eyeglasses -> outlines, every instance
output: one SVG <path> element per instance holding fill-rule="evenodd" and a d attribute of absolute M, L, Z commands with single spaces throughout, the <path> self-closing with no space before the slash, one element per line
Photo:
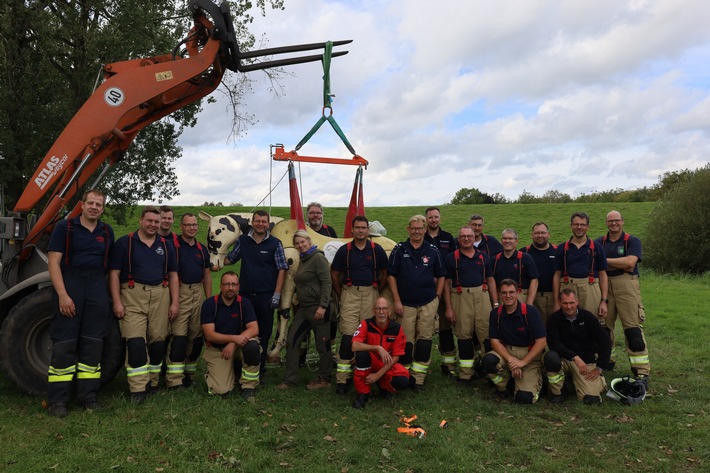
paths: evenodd
<path fill-rule="evenodd" d="M 389 307 L 374 307 L 374 311 L 377 312 L 385 312 L 389 311 Z"/>
<path fill-rule="evenodd" d="M 415 232 L 422 232 L 426 229 L 423 227 L 409 227 L 409 230 Z"/>
<path fill-rule="evenodd" d="M 588 227 L 588 224 L 573 224 L 570 226 L 577 228 L 583 228 Z"/>
<path fill-rule="evenodd" d="M 607 220 L 607 223 L 612 224 L 616 224 L 621 223 L 622 220 L 618 219 L 610 219 L 612 220 Z"/>

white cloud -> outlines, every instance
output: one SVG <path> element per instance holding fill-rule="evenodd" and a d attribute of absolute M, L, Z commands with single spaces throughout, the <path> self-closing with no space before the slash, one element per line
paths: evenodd
<path fill-rule="evenodd" d="M 707 162 L 710 143 L 710 102 L 708 68 L 710 61 L 710 9 L 700 0 L 561 1 L 445 1 L 435 5 L 419 0 L 344 2 L 329 0 L 288 0 L 285 10 L 257 19 L 251 29 L 270 38 L 267 47 L 352 38 L 347 56 L 333 59 L 331 69 L 334 115 L 359 154 L 371 162 L 365 174 L 365 202 L 370 205 L 422 205 L 447 202 L 460 187 L 473 187 L 514 198 L 524 190 L 540 195 L 550 188 L 572 194 L 619 187 L 631 188 L 654 184 L 664 171 L 698 167 Z M 284 95 L 275 100 L 262 73 L 251 73 L 256 82 L 244 108 L 259 120 L 238 143 L 228 143 L 230 119 L 220 96 L 217 104 L 205 105 L 197 126 L 181 137 L 184 154 L 177 164 L 181 195 L 174 203 L 238 202 L 253 206 L 268 193 L 270 168 L 275 180 L 285 172 L 286 164 L 269 162 L 269 144 L 280 142 L 291 150 L 322 113 L 322 70 L 319 62 L 286 68 L 292 76 L 283 77 Z M 302 165 L 303 200 L 320 200 L 326 205 L 347 206 L 352 186 L 354 167 Z M 327 125 L 304 147 L 302 154 L 348 157 L 348 152 Z M 288 192 L 284 182 L 272 195 L 276 205 L 288 204 Z"/>

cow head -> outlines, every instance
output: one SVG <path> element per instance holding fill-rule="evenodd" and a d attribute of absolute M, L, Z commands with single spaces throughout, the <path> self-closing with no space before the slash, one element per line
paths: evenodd
<path fill-rule="evenodd" d="M 207 248 L 210 255 L 210 262 L 215 266 L 223 267 L 224 260 L 228 253 L 230 248 L 241 234 L 248 232 L 249 228 L 250 214 L 235 214 L 212 216 L 200 210 L 199 215 L 201 219 L 209 222 L 207 241 Z"/>
<path fill-rule="evenodd" d="M 208 251 L 210 255 L 210 261 L 214 266 L 223 267 L 225 258 L 231 247 L 240 235 L 248 233 L 251 228 L 250 222 L 252 215 L 251 213 L 233 213 L 226 215 L 219 215 L 214 217 L 203 211 L 199 211 L 199 217 L 203 220 L 209 222 L 208 228 L 207 245 Z M 284 219 L 277 217 L 271 217 L 271 229 L 275 223 Z"/>

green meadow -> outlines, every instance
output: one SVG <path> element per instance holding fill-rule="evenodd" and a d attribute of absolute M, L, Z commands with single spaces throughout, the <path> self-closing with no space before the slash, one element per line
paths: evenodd
<path fill-rule="evenodd" d="M 375 472 L 510 471 L 553 472 L 649 471 L 653 472 L 708 471 L 710 467 L 710 374 L 709 348 L 710 319 L 702 308 L 710 295 L 710 275 L 699 277 L 659 276 L 643 271 L 641 281 L 647 316 L 646 330 L 652 367 L 650 392 L 643 404 L 631 407 L 606 399 L 601 406 L 589 407 L 569 398 L 559 406 L 542 399 L 534 406 L 520 406 L 498 399 L 482 380 L 464 388 L 439 374 L 437 350 L 423 394 L 403 392 L 393 400 L 373 399 L 364 410 L 352 409 L 353 391 L 346 398 L 331 391 L 314 393 L 300 387 L 284 392 L 275 389 L 283 373 L 282 366 L 270 366 L 266 385 L 258 388 L 256 404 L 245 403 L 238 394 L 226 399 L 209 397 L 202 379 L 192 388 L 176 392 L 163 390 L 139 406 L 130 405 L 123 371 L 103 391 L 104 411 L 86 412 L 74 407 L 66 419 L 51 418 L 41 408 L 41 399 L 22 394 L 0 374 L 0 471 L 35 472 L 115 471 L 126 472 Z M 553 243 L 569 238 L 569 215 L 578 209 L 591 214 L 590 236 L 602 235 L 608 204 L 532 204 L 526 205 L 442 206 L 442 227 L 453 233 L 475 212 L 486 216 L 485 232 L 498 236 L 503 228 L 512 227 L 521 232 L 521 244 L 528 244 L 531 224 L 541 220 L 549 224 Z M 368 218 L 382 222 L 393 240 L 404 240 L 407 220 L 423 207 L 369 208 Z M 627 231 L 643 237 L 650 228 L 647 220 L 652 204 L 614 204 L 625 215 Z M 402 416 L 416 414 L 427 435 L 421 439 L 396 433 Z M 630 374 L 621 329 L 617 326 L 617 369 L 606 378 Z M 342 232 L 346 208 L 326 208 L 326 222 Z M 179 207 L 175 212 L 205 210 L 214 215 L 251 209 Z M 301 372 L 303 385 L 315 376 L 314 358 L 310 355 L 308 364 Z M 117 236 L 137 228 L 137 213 L 131 226 L 116 229 Z M 287 217 L 288 209 L 276 208 L 272 214 Z M 201 224 L 201 240 L 206 232 L 206 224 Z M 447 427 L 438 427 L 446 419 Z"/>

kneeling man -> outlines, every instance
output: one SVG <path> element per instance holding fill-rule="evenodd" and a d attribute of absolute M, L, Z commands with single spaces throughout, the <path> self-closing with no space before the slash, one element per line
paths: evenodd
<path fill-rule="evenodd" d="M 490 312 L 489 333 L 492 350 L 483 357 L 482 368 L 495 386 L 500 398 L 506 399 L 510 394 L 507 388 L 510 375 L 514 380 L 514 401 L 523 404 L 532 404 L 537 401 L 542 384 L 542 353 L 546 346 L 546 335 L 541 315 L 534 306 L 519 302 L 517 296 L 517 283 L 511 279 L 503 279 L 499 285 L 499 297 L 504 304 Z"/>
<path fill-rule="evenodd" d="M 400 325 L 390 319 L 391 309 L 387 300 L 383 297 L 378 297 L 373 308 L 373 317 L 360 323 L 358 328 L 353 335 L 352 350 L 355 354 L 355 362 L 354 385 L 358 396 L 352 406 L 358 408 L 364 408 L 369 399 L 372 383 L 379 386 L 381 396 L 385 398 L 409 386 L 409 372 L 402 364 L 398 363 L 400 356 L 404 355 L 406 342 L 403 329 Z"/>
<path fill-rule="evenodd" d="M 243 364 L 239 381 L 242 389 L 242 395 L 248 402 L 254 402 L 254 390 L 259 383 L 260 355 L 260 348 L 258 336 L 258 324 L 254 310 L 249 300 L 238 295 L 239 287 L 239 279 L 236 273 L 227 270 L 222 276 L 220 285 L 221 293 L 204 301 L 201 311 L 201 322 L 206 344 L 204 357 L 207 367 L 206 380 L 210 394 L 224 395 L 230 393 L 235 385 L 234 360 L 241 360 Z"/>
<path fill-rule="evenodd" d="M 559 295 L 561 309 L 550 315 L 547 325 L 547 338 L 550 351 L 545 354 L 544 359 L 551 395 L 550 402 L 559 403 L 563 401 L 563 387 L 566 376 L 571 375 L 578 400 L 589 405 L 601 404 L 601 394 L 606 390 L 605 380 L 602 374 L 602 368 L 610 369 L 611 339 L 594 314 L 579 307 L 579 300 L 575 291 L 570 288 L 564 288 Z"/>

